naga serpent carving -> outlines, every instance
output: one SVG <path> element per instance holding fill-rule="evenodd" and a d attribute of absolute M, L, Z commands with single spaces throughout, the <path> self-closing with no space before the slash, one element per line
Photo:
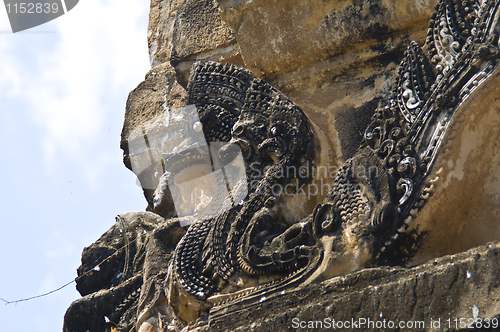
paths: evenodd
<path fill-rule="evenodd" d="M 275 177 L 279 168 L 303 163 L 310 147 L 305 143 L 313 139 L 306 118 L 300 110 L 270 86 L 255 78 L 247 93 L 247 99 L 231 132 L 231 140 L 220 152 L 230 150 L 229 144 L 238 144 L 249 162 L 256 158 L 265 165 L 270 166 L 257 187 L 240 206 L 211 220 L 192 225 L 176 249 L 175 275 L 181 286 L 195 297 L 204 298 L 223 288 L 225 282 L 239 270 L 250 276 L 262 274 L 279 276 L 272 283 L 251 287 L 244 291 L 218 296 L 220 302 L 210 311 L 213 318 L 218 312 L 217 306 L 226 306 L 237 297 L 239 301 L 257 301 L 261 294 L 271 295 L 293 285 L 320 280 L 368 266 L 396 260 L 400 262 L 412 257 L 418 249 L 421 236 L 407 229 L 435 191 L 439 177 L 436 161 L 453 118 L 472 92 L 497 70 L 499 58 L 498 47 L 499 40 L 498 1 L 458 1 L 446 0 L 438 4 L 430 22 L 427 39 L 423 48 L 413 41 L 406 50 L 393 91 L 393 97 L 380 103 L 365 133 L 364 140 L 357 153 L 344 164 L 333 181 L 332 189 L 322 203 L 318 204 L 313 213 L 302 220 L 284 220 L 273 208 L 281 198 L 273 195 L 268 188 L 276 183 L 284 184 L 291 179 Z M 285 107 L 276 107 L 274 100 L 284 100 Z M 283 140 L 289 142 L 287 150 Z"/>
<path fill-rule="evenodd" d="M 499 77 L 500 0 L 440 0 L 431 18 L 425 43 L 422 47 L 413 41 L 407 48 L 392 89 L 392 96 L 380 102 L 364 135 L 363 141 L 354 156 L 345 162 L 331 181 L 331 189 L 325 197 L 316 196 L 313 209 L 306 203 L 310 198 L 296 190 L 305 184 L 315 184 L 319 180 L 312 170 L 320 152 L 313 127 L 304 112 L 279 91 L 247 70 L 228 64 L 198 62 L 193 66 L 188 86 L 188 103 L 196 106 L 200 123 L 192 123 L 194 131 L 202 129 L 212 155 L 224 166 L 241 153 L 246 167 L 231 189 L 232 197 L 241 197 L 241 201 L 228 200 L 216 193 L 212 196 L 219 204 L 221 213 L 209 213 L 202 218 L 191 218 L 188 230 L 181 229 L 178 218 L 172 218 L 172 202 L 168 193 L 168 183 L 189 176 L 190 170 L 205 158 L 189 153 L 175 153 L 164 156 L 165 168 L 171 170 L 164 174 L 155 193 L 154 208 L 168 220 L 150 235 L 151 243 L 160 243 L 163 233 L 176 234 L 162 237 L 174 242 L 164 246 L 169 268 L 148 279 L 146 274 L 138 308 L 138 332 L 156 306 L 171 329 L 179 330 L 205 314 L 214 320 L 231 312 L 231 305 L 237 303 L 252 308 L 264 297 L 280 296 L 289 290 L 367 267 L 384 264 L 404 264 L 418 253 L 426 233 L 419 228 L 428 215 L 420 216 L 442 186 L 447 164 L 443 160 L 466 104 L 471 102 L 482 83 Z"/>
<path fill-rule="evenodd" d="M 268 221 L 269 227 L 258 236 L 270 238 L 285 231 L 291 223 L 284 218 L 287 198 L 285 193 L 281 192 L 276 193 L 276 188 L 284 188 L 294 177 L 299 184 L 310 179 L 300 174 L 286 174 L 281 171 L 288 168 L 299 169 L 302 164 L 308 165 L 314 157 L 313 136 L 311 127 L 305 114 L 281 93 L 247 71 L 228 65 L 198 63 L 193 69 L 189 86 L 190 100 L 200 109 L 200 117 L 208 142 L 216 139 L 227 142 L 217 151 L 222 162 L 233 159 L 240 150 L 246 163 L 246 175 L 249 184 L 247 197 L 238 204 L 224 212 L 206 220 L 197 220 L 191 225 L 175 249 L 173 268 L 174 279 L 192 296 L 203 299 L 225 286 L 232 275 L 240 268 L 250 274 L 268 273 L 275 269 L 279 272 L 289 270 L 297 265 L 300 254 L 282 253 L 274 252 L 265 263 L 253 264 L 251 250 L 246 252 L 239 243 L 256 239 L 252 235 L 264 219 Z M 234 80 L 233 76 L 245 78 L 239 82 L 240 89 L 237 94 L 226 94 L 224 89 L 218 93 L 226 98 L 217 97 L 207 102 L 205 89 L 224 85 L 228 81 Z M 233 122 L 230 141 L 228 132 L 221 134 L 211 128 L 228 128 L 223 124 L 231 116 L 215 118 L 214 109 L 220 114 L 228 113 L 239 117 Z M 227 99 L 236 100 L 228 112 L 214 103 Z M 197 89 L 200 85 L 204 87 L 200 94 Z"/>

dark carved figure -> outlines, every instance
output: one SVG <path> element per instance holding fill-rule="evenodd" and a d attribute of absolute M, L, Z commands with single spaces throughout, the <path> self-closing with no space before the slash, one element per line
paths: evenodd
<path fill-rule="evenodd" d="M 447 172 L 442 157 L 453 138 L 452 132 L 459 131 L 464 105 L 478 98 L 475 94 L 483 83 L 498 76 L 500 23 L 498 19 L 500 1 L 441 0 L 432 16 L 425 45 L 411 43 L 404 54 L 391 97 L 380 102 L 364 135 L 364 140 L 354 156 L 345 162 L 331 181 L 328 195 L 311 197 L 300 189 L 323 180 L 314 170 L 320 155 L 316 135 L 306 115 L 282 93 L 247 70 L 217 63 L 194 63 L 188 85 L 188 103 L 196 106 L 200 123 L 192 123 L 195 131 L 202 129 L 211 152 L 169 153 L 163 160 L 165 172 L 155 193 L 155 208 L 166 220 L 138 224 L 135 249 L 119 255 L 105 263 L 112 266 L 105 277 L 81 276 L 78 288 L 89 302 L 88 293 L 114 288 L 121 293 L 106 307 L 90 314 L 105 316 L 123 330 L 130 327 L 131 318 L 137 312 L 137 331 L 180 330 L 200 317 L 214 321 L 231 313 L 234 303 L 252 310 L 262 299 L 282 296 L 286 291 L 371 266 L 383 264 L 404 264 L 416 258 L 428 234 L 425 224 L 430 218 L 426 208 Z M 218 209 L 193 216 L 176 216 L 169 187 L 177 179 L 191 177 L 195 165 L 217 160 L 214 169 L 221 169 L 240 156 L 244 159 L 244 169 L 231 180 L 231 199 L 217 192 L 212 195 Z M 101 245 L 92 245 L 84 254 L 81 274 L 105 256 L 116 252 L 104 235 Z M 66 318 L 67 330 L 71 330 L 71 317 L 79 308 L 77 303 L 69 309 Z M 141 229 L 146 229 L 148 240 L 141 238 Z M 189 227 L 181 227 L 188 220 Z"/>
<path fill-rule="evenodd" d="M 299 220 L 287 220 L 286 216 L 295 214 L 287 210 L 288 195 L 281 189 L 294 180 L 299 184 L 311 180 L 303 174 L 282 173 L 284 169 L 306 169 L 314 159 L 313 134 L 308 120 L 302 111 L 277 90 L 248 72 L 232 66 L 211 63 L 205 64 L 198 63 L 193 69 L 188 87 L 189 101 L 197 106 L 208 143 L 216 140 L 227 141 L 217 151 L 222 165 L 235 158 L 240 151 L 246 164 L 244 175 L 247 185 L 238 184 L 233 191 L 248 190 L 246 197 L 235 206 L 228 209 L 212 218 L 194 221 L 176 247 L 169 282 L 181 286 L 179 291 L 188 293 L 196 299 L 204 300 L 215 292 L 225 289 L 235 290 L 236 282 L 229 279 L 240 271 L 244 271 L 250 275 L 280 273 L 293 269 L 298 265 L 302 254 L 293 249 L 283 253 L 270 252 L 265 256 L 255 252 L 254 246 L 248 251 L 249 241 L 269 239 L 284 232 L 290 225 Z M 239 115 L 231 126 L 230 141 L 228 134 L 222 136 L 211 128 L 227 128 L 223 121 L 230 118 L 215 115 L 206 110 L 219 110 L 219 114 Z M 236 85 L 235 79 L 243 76 L 247 81 L 239 81 L 240 91 L 227 93 L 226 84 Z M 187 315 L 174 305 L 174 313 L 186 323 L 191 314 Z M 214 104 L 229 100 L 229 107 L 223 102 L 221 107 Z M 211 94 L 216 94 L 212 100 L 205 98 Z M 252 235 L 258 229 L 258 237 Z M 240 278 L 241 273 L 232 279 Z"/>

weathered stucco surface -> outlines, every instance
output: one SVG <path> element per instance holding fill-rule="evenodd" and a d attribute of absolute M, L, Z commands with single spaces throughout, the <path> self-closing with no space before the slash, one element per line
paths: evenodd
<path fill-rule="evenodd" d="M 433 257 L 460 252 L 500 238 L 500 142 L 498 138 L 498 129 L 500 125 L 500 101 L 498 97 L 500 92 L 499 74 L 489 78 L 487 86 L 475 91 L 464 106 L 464 112 L 455 118 L 448 136 L 448 141 L 438 159 L 434 177 L 437 189 L 433 197 L 417 217 L 414 228 L 418 227 L 419 231 L 428 232 L 426 243 L 413 259 L 414 263 L 424 262 Z"/>
<path fill-rule="evenodd" d="M 497 243 L 476 248 L 464 253 L 440 258 L 410 269 L 383 267 L 360 271 L 341 277 L 333 278 L 324 282 L 270 298 L 263 298 L 251 305 L 235 303 L 230 310 L 211 309 L 213 313 L 208 320 L 199 322 L 198 326 L 189 331 L 308 331 L 337 329 L 350 331 L 353 327 L 346 328 L 345 322 L 357 322 L 359 330 L 370 331 L 435 331 L 466 330 L 465 326 L 470 325 L 476 317 L 500 319 L 500 308 L 498 275 L 500 271 L 498 260 L 500 252 L 500 245 Z"/>
<path fill-rule="evenodd" d="M 384 266 L 360 270 L 370 258 L 361 241 L 343 242 L 333 231 L 322 237 L 323 261 L 308 272 L 309 264 L 296 274 L 308 271 L 298 283 L 292 275 L 244 274 L 241 270 L 219 284 L 215 296 L 197 298 L 176 283 L 173 264 L 176 247 L 186 233 L 198 232 L 180 226 L 171 201 L 155 205 L 155 199 L 165 166 L 164 154 L 172 152 L 166 144 L 166 126 L 181 121 L 191 93 L 187 86 L 192 64 L 199 60 L 232 64 L 250 70 L 251 82 L 265 91 L 263 79 L 282 92 L 274 92 L 275 100 L 283 93 L 308 116 L 317 153 L 313 159 L 317 166 L 337 167 L 353 156 L 359 156 L 366 129 L 376 111 L 382 114 L 395 105 L 394 101 L 381 105 L 394 97 L 394 82 L 400 78 L 398 71 L 405 50 L 412 40 L 422 45 L 432 39 L 427 33 L 436 0 L 152 0 L 147 38 L 152 69 L 128 97 L 121 140 L 125 166 L 135 172 L 144 192 L 148 212 L 131 213 L 119 217 L 119 221 L 95 243 L 84 250 L 77 285 L 83 297 L 72 304 L 65 317 L 65 332 L 122 330 L 142 332 L 163 331 L 296 331 L 296 321 L 357 321 L 361 318 L 375 322 L 425 322 L 418 330 L 453 330 L 461 328 L 460 317 L 470 323 L 475 319 L 500 319 L 498 274 L 500 269 L 500 200 L 500 144 L 497 139 L 500 122 L 500 71 L 491 69 L 487 82 L 470 79 L 468 89 L 459 85 L 462 96 L 467 95 L 448 128 L 448 118 L 442 119 L 443 145 L 425 182 L 421 197 L 398 230 L 410 235 L 402 240 L 397 232 L 387 244 L 402 251 L 375 258 Z M 265 245 L 278 247 L 277 242 L 300 241 L 307 223 L 297 221 L 324 217 L 326 222 L 337 219 L 317 203 L 323 200 L 324 194 L 306 204 L 299 198 L 266 200 L 255 214 L 272 224 L 287 206 L 297 227 L 263 242 L 262 257 L 267 254 Z M 498 48 L 477 43 L 477 54 L 488 54 L 477 63 L 495 67 L 499 62 L 486 62 L 499 55 Z M 398 83 L 404 104 L 421 91 L 410 89 L 408 76 Z M 233 96 L 226 82 L 208 93 L 211 98 Z M 450 1 L 456 11 L 473 12 L 472 0 Z M 433 57 L 431 70 L 437 83 L 427 88 L 434 94 L 442 68 Z M 101 270 L 85 274 L 106 255 L 114 257 Z M 272 280 L 286 284 L 279 291 L 259 292 L 259 285 L 267 291 Z M 429 141 L 399 154 L 396 164 L 415 149 L 431 146 Z M 214 78 L 229 81 L 232 75 L 213 68 Z M 196 253 L 193 245 L 182 252 L 186 261 Z M 133 241 L 132 249 L 120 253 L 120 245 Z M 435 95 L 436 114 L 445 107 Z M 335 252 L 349 246 L 348 256 Z M 371 161 L 376 157 L 361 154 L 360 159 Z M 266 227 L 255 238 L 266 238 Z M 304 246 L 297 246 L 294 255 L 300 255 Z M 415 79 L 414 85 L 422 88 L 425 84 Z M 164 119 L 166 109 L 174 120 Z M 395 330 L 377 327 L 366 330 Z M 441 32 L 444 41 L 449 31 Z M 299 331 L 313 330 L 309 325 Z M 222 233 L 231 231 L 227 226 Z"/>
<path fill-rule="evenodd" d="M 221 17 L 234 30 L 245 66 L 257 75 L 271 82 L 302 108 L 313 122 L 327 135 L 335 152 L 331 162 L 344 161 L 350 157 L 358 146 L 363 132 L 379 99 L 388 95 L 391 76 L 399 63 L 401 54 L 411 40 L 424 42 L 429 18 L 437 1 L 395 1 L 374 0 L 370 1 L 297 1 L 242 1 L 220 0 Z"/>
<path fill-rule="evenodd" d="M 422 0 L 320 1 L 311 0 L 305 1 L 173 1 L 152 1 L 148 34 L 148 43 L 152 68 L 168 63 L 175 68 L 175 77 L 178 83 L 185 87 L 192 63 L 197 60 L 209 60 L 233 64 L 250 69 L 255 75 L 268 81 L 283 92 L 295 103 L 305 111 L 320 135 L 325 137 L 323 147 L 328 165 L 336 166 L 351 157 L 358 147 L 365 129 L 379 100 L 390 95 L 389 87 L 405 49 L 411 40 L 424 43 L 429 19 L 437 0 Z M 143 88 L 139 86 L 130 97 L 127 108 L 148 108 L 135 104 L 143 102 L 134 96 Z M 141 123 L 128 110 L 125 123 Z M 122 146 L 127 138 L 125 125 L 122 137 Z"/>

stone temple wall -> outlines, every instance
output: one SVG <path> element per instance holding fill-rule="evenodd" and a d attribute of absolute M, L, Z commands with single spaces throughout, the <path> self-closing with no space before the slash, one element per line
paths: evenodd
<path fill-rule="evenodd" d="M 429 40 L 428 30 L 437 0 L 152 0 L 147 37 L 151 67 L 144 80 L 129 94 L 120 144 L 125 166 L 135 173 L 143 188 L 147 212 L 129 213 L 117 217 L 117 223 L 96 242 L 84 250 L 77 285 L 83 297 L 73 303 L 66 314 L 64 330 L 68 332 L 91 331 L 309 331 L 330 329 L 388 331 L 441 331 L 498 328 L 500 316 L 499 262 L 500 244 L 500 189 L 498 185 L 500 154 L 496 137 L 499 120 L 499 75 L 482 85 L 482 93 L 473 89 L 481 83 L 479 78 L 466 90 L 477 94 L 465 101 L 463 108 L 476 110 L 461 117 L 451 135 L 459 137 L 445 147 L 438 161 L 447 168 L 441 191 L 422 209 L 420 223 L 409 228 L 414 234 L 420 232 L 425 240 L 414 260 L 406 264 L 383 264 L 367 269 L 360 268 L 333 275 L 314 275 L 301 285 L 291 284 L 279 292 L 245 294 L 241 297 L 229 295 L 227 302 L 209 307 L 174 291 L 167 281 L 175 247 L 186 231 L 168 220 L 173 213 L 154 206 L 154 196 L 165 168 L 160 155 L 151 155 L 151 146 L 162 143 L 156 138 L 165 136 L 163 124 L 158 121 L 167 108 L 177 117 L 189 101 L 187 87 L 192 66 L 198 60 L 226 63 L 245 68 L 283 93 L 307 114 L 317 141 L 320 165 L 340 166 L 358 153 L 367 127 L 381 102 L 394 96 L 393 86 L 399 75 L 398 69 L 408 46 L 413 41 L 422 46 Z M 91 269 L 105 257 L 113 257 L 97 270 Z M 174 315 L 183 318 L 186 326 L 172 323 Z M 323 197 L 303 209 L 308 215 Z M 473 3 L 499 2 L 464 0 L 461 9 Z M 499 55 L 491 47 L 486 59 Z M 179 302 L 172 313 L 168 302 Z M 455 0 L 446 0 L 439 3 L 460 3 Z M 122 245 L 134 243 L 123 252 Z M 146 160 L 145 164 L 137 164 L 136 160 Z M 478 47 L 477 54 L 487 54 Z M 477 128 L 485 128 L 484 136 Z"/>
<path fill-rule="evenodd" d="M 151 69 L 146 78 L 129 96 L 121 142 L 125 165 L 131 169 L 127 143 L 134 138 L 129 136 L 134 129 L 163 112 L 163 106 L 157 102 L 164 98 L 168 107 L 180 107 L 192 64 L 197 60 L 229 63 L 249 69 L 257 76 L 271 83 L 306 112 L 322 141 L 322 152 L 330 165 L 338 165 L 352 156 L 361 142 L 363 133 L 380 98 L 390 96 L 390 87 L 403 53 L 410 41 L 415 40 L 421 44 L 425 41 L 428 25 L 436 0 L 312 1 L 215 1 L 211 0 L 169 1 L 151 1 L 148 41 Z M 152 201 L 152 191 L 144 190 L 149 205 Z"/>

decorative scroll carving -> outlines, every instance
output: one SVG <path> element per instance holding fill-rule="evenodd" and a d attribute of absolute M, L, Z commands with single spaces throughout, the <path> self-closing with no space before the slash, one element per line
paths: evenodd
<path fill-rule="evenodd" d="M 330 193 L 322 204 L 318 205 L 312 215 L 293 225 L 266 245 L 256 246 L 260 223 L 264 223 L 268 215 L 254 216 L 255 221 L 245 237 L 241 254 L 261 259 L 276 267 L 287 263 L 281 259 L 272 260 L 273 254 L 289 253 L 295 248 L 295 257 L 303 257 L 304 263 L 296 267 L 298 272 L 292 277 L 304 283 L 320 280 L 387 260 L 402 243 L 415 240 L 412 234 L 407 232 L 407 227 L 436 190 L 435 163 L 452 118 L 469 95 L 497 69 L 499 61 L 498 48 L 498 1 L 458 1 L 446 0 L 439 3 L 432 18 L 426 43 L 421 49 L 416 43 L 411 43 L 401 64 L 392 99 L 381 103 L 375 112 L 372 122 L 365 131 L 365 140 L 355 156 L 345 163 L 335 179 Z M 289 277 L 285 277 L 263 292 L 261 286 L 248 291 L 245 297 L 251 302 L 253 294 L 271 295 L 289 282 Z M 409 244 L 406 258 L 410 257 L 418 248 L 418 241 Z M 213 319 L 225 310 L 214 307 L 211 311 Z M 314 260 L 313 273 L 299 266 L 311 266 Z M 374 175 L 366 171 L 371 168 L 377 171 Z M 265 256 L 256 252 L 269 252 Z M 227 308 L 230 302 L 220 306 Z M 250 273 L 255 272 L 245 268 Z"/>
<path fill-rule="evenodd" d="M 272 208 L 279 204 L 280 196 L 273 193 L 273 186 L 283 187 L 292 179 L 288 176 L 279 176 L 280 171 L 290 166 L 297 169 L 302 163 L 313 156 L 312 141 L 312 134 L 309 122 L 303 112 L 278 91 L 263 81 L 254 77 L 247 89 L 245 99 L 240 110 L 238 120 L 232 125 L 231 140 L 220 148 L 219 155 L 223 160 L 234 158 L 234 152 L 241 150 L 247 166 L 248 183 L 252 183 L 248 197 L 236 207 L 211 219 L 193 223 L 176 248 L 174 264 L 175 278 L 186 291 L 197 298 L 205 298 L 219 288 L 240 268 L 254 274 L 265 269 L 257 263 L 254 267 L 250 256 L 242 255 L 240 240 L 255 228 L 253 221 L 256 215 L 265 215 L 271 220 L 280 218 Z M 197 86 L 205 84 L 199 80 L 204 79 L 205 75 L 200 73 L 204 68 L 200 63 L 193 71 L 188 88 L 191 97 Z M 273 220 L 268 230 L 272 232 L 283 231 L 287 225 L 286 221 Z M 205 115 L 208 108 L 203 105 L 201 109 L 201 122 L 206 123 Z M 226 72 L 237 73 L 239 69 L 226 65 Z M 263 175 L 257 176 L 251 173 L 252 169 Z M 207 66 L 218 66 L 213 63 Z M 235 79 L 227 78 L 230 82 Z M 214 81 L 209 79 L 208 84 Z"/>
<path fill-rule="evenodd" d="M 245 161 L 245 171 L 232 191 L 242 193 L 243 180 L 250 184 L 242 202 L 222 202 L 229 206 L 223 212 L 205 219 L 195 218 L 185 232 L 180 230 L 177 217 L 166 220 L 169 231 L 179 235 L 164 251 L 170 267 L 146 275 L 139 308 L 138 332 L 142 323 L 155 328 L 180 330 L 203 315 L 212 320 L 231 313 L 231 303 L 243 303 L 250 310 L 264 298 L 281 296 L 285 291 L 370 266 L 379 265 L 397 257 L 399 263 L 412 256 L 419 248 L 419 237 L 408 231 L 413 219 L 431 198 L 436 189 L 439 176 L 436 161 L 449 134 L 450 124 L 470 95 L 499 69 L 500 1 L 442 0 L 438 4 L 430 22 L 426 41 L 422 48 L 413 42 L 405 53 L 390 98 L 380 102 L 364 135 L 364 139 L 356 154 L 339 169 L 331 183 L 331 190 L 309 215 L 297 219 L 290 210 L 297 201 L 297 194 L 290 195 L 286 188 L 296 189 L 315 180 L 310 171 L 318 154 L 315 134 L 306 115 L 282 93 L 247 70 L 217 63 L 196 63 L 192 70 L 188 86 L 189 102 L 197 107 L 200 123 L 193 123 L 195 132 L 203 129 L 207 142 L 220 143 L 216 153 L 222 164 L 231 161 L 240 151 Z M 165 156 L 165 166 L 174 161 L 179 168 L 191 167 L 189 155 Z M 155 208 L 168 203 L 165 195 L 168 182 L 173 178 L 168 178 L 157 191 Z M 151 234 L 151 243 L 160 243 L 157 231 Z M 151 320 L 155 309 L 160 318 Z M 284 172 L 291 169 L 298 172 Z"/>

